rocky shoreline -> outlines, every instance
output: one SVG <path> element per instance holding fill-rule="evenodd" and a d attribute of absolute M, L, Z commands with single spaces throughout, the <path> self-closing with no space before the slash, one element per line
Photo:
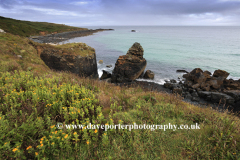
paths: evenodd
<path fill-rule="evenodd" d="M 98 29 L 94 30 L 90 29 L 91 30 L 84 30 L 74 31 L 59 33 L 52 34 L 41 36 L 33 36 L 28 39 L 30 39 L 36 42 L 41 43 L 57 43 L 62 42 L 68 40 L 72 38 L 81 37 L 91 35 L 97 32 L 104 31 L 111 31 L 114 29 Z"/>
<path fill-rule="evenodd" d="M 176 80 L 171 80 L 167 82 L 163 85 L 155 84 L 150 82 L 136 81 L 137 78 L 154 79 L 154 73 L 148 69 L 144 74 L 145 67 L 146 69 L 147 61 L 143 57 L 143 53 L 144 51 L 142 47 L 139 43 L 135 42 L 125 55 L 119 57 L 117 60 L 112 74 L 108 72 L 103 70 L 103 74 L 100 79 L 109 82 L 121 85 L 132 86 L 140 86 L 147 90 L 177 94 L 183 97 L 183 100 L 202 107 L 207 106 L 220 110 L 228 109 L 237 112 L 240 110 L 240 80 L 227 79 L 229 73 L 220 69 L 215 71 L 212 76 L 209 71 L 203 71 L 199 68 L 194 69 L 189 73 L 183 70 L 178 70 L 175 72 L 184 72 L 183 79 L 178 84 Z"/>
<path fill-rule="evenodd" d="M 105 71 L 102 72 L 104 73 L 100 79 L 101 80 L 116 84 L 122 86 L 139 86 L 146 90 L 169 93 L 170 94 L 177 94 L 183 97 L 184 102 L 185 101 L 201 107 L 210 107 L 214 108 L 218 110 L 222 110 L 227 108 L 236 112 L 240 111 L 240 80 L 237 81 L 225 79 L 230 75 L 225 71 L 220 70 L 216 70 L 212 76 L 210 72 L 206 71 L 203 72 L 199 67 L 195 69 L 189 73 L 183 70 L 177 70 L 177 72 L 183 72 L 187 73 L 183 75 L 183 80 L 178 83 L 176 80 L 172 80 L 162 85 L 151 82 L 141 81 L 135 80 L 138 78 L 154 79 L 154 74 L 152 71 L 148 70 L 144 73 L 147 63 L 147 61 L 143 58 L 143 54 L 144 50 L 140 44 L 136 42 L 129 50 L 126 55 L 120 56 L 116 62 L 114 69 L 112 74 Z M 95 30 L 84 30 L 60 33 L 53 34 L 44 36 L 30 37 L 33 41 L 43 43 L 58 43 L 76 37 L 87 36 L 100 31 L 106 31 L 114 29 L 97 29 Z M 44 51 L 48 49 L 39 49 L 39 45 L 36 49 Z M 53 65 L 49 64 L 47 65 L 51 67 Z M 43 56 L 44 58 L 43 53 L 39 53 Z M 70 69 L 66 69 L 71 71 L 71 66 Z M 94 59 L 96 62 L 96 57 Z M 79 70 L 77 65 L 77 69 Z"/>

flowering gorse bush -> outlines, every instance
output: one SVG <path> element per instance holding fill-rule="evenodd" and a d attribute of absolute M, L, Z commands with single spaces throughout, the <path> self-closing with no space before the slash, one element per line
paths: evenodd
<path fill-rule="evenodd" d="M 71 129 L 64 129 L 60 130 L 56 128 L 57 121 L 66 124 L 81 124 L 87 126 L 90 122 L 92 125 L 97 124 L 103 124 L 104 118 L 99 105 L 98 99 L 95 98 L 94 91 L 91 90 L 79 85 L 70 83 L 62 83 L 61 78 L 54 77 L 50 78 L 42 77 L 35 77 L 29 72 L 16 72 L 14 73 L 0 73 L 0 150 L 2 158 L 23 158 L 46 157 L 59 156 L 63 154 L 66 156 L 78 151 L 84 145 L 88 150 L 93 144 L 97 145 L 102 136 L 108 135 L 102 130 L 88 130 L 84 128 L 75 130 Z"/>

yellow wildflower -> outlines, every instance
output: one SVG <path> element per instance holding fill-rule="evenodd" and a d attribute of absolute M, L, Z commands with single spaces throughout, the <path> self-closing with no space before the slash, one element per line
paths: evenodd
<path fill-rule="evenodd" d="M 35 152 L 36 157 L 38 154 L 38 152 Z"/>
<path fill-rule="evenodd" d="M 12 150 L 14 152 L 18 150 L 19 149 L 15 148 Z"/>
<path fill-rule="evenodd" d="M 88 146 L 89 142 L 89 141 L 86 142 Z"/>
<path fill-rule="evenodd" d="M 39 145 L 42 147 L 43 145 L 44 144 Z"/>
<path fill-rule="evenodd" d="M 56 143 L 52 142 L 52 146 L 53 145 Z"/>
<path fill-rule="evenodd" d="M 30 150 L 28 149 L 32 148 L 32 146 L 29 146 L 29 148 L 28 146 L 26 150 Z"/>
<path fill-rule="evenodd" d="M 98 132 L 96 128 L 94 132 L 97 133 Z"/>
<path fill-rule="evenodd" d="M 1 116 L 0 119 L 1 121 Z"/>
<path fill-rule="evenodd" d="M 78 132 L 74 132 L 74 135 L 78 134 L 76 133 Z"/>
<path fill-rule="evenodd" d="M 68 134 L 67 134 L 63 137 L 66 138 L 68 137 Z"/>

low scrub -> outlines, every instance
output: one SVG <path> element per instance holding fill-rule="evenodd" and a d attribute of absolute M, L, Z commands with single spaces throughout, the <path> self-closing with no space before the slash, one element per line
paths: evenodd
<path fill-rule="evenodd" d="M 108 84 L 88 79 L 81 79 L 74 75 L 67 73 L 61 73 L 57 76 L 53 76 L 48 74 L 39 76 L 35 75 L 28 71 L 0 72 L 0 115 L 1 159 L 8 159 L 12 158 L 21 159 L 77 159 L 124 159 L 128 158 L 133 159 L 239 159 L 239 118 L 227 113 L 219 113 L 213 110 L 200 108 L 185 103 L 179 100 L 179 97 L 170 97 L 164 93 L 144 92 L 139 88 L 121 88 L 117 86 L 112 86 L 113 89 L 105 89 Z M 103 129 L 88 129 L 84 128 L 80 129 L 59 129 L 57 123 L 64 124 L 79 125 L 81 124 L 86 126 L 90 123 L 93 125 L 104 125 L 123 124 L 154 125 L 158 124 L 167 125 L 170 123 L 176 125 L 185 124 L 192 125 L 199 124 L 200 129 L 191 130 L 155 129 L 119 129 L 110 129 L 106 131 Z M 104 94 L 110 95 L 108 106 L 103 106 L 106 102 L 106 96 L 100 96 Z"/>

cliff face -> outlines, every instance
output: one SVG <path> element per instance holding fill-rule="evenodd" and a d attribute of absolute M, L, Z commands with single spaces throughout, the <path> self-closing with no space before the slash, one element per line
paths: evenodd
<path fill-rule="evenodd" d="M 44 45 L 40 44 L 38 45 L 34 44 L 41 58 L 49 68 L 60 71 L 69 71 L 84 77 L 98 78 L 97 66 L 95 50 L 92 48 L 83 43 L 71 43 L 73 44 L 56 45 L 58 46 Z"/>

